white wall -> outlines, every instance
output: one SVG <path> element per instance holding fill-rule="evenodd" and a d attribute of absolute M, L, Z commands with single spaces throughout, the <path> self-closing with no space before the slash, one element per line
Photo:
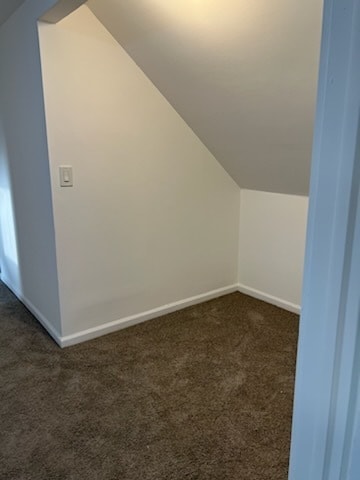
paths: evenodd
<path fill-rule="evenodd" d="M 242 190 L 240 211 L 240 190 L 174 110 L 85 6 L 57 26 L 41 24 L 40 30 L 51 164 L 49 168 L 36 20 L 54 1 L 37 0 L 22 6 L 0 29 L 0 167 L 1 223 L 0 260 L 2 277 L 56 336 L 69 336 L 90 328 L 99 328 L 106 323 L 220 289 L 232 288 L 239 280 L 248 293 L 261 294 L 268 300 L 278 299 L 291 308 L 300 303 L 303 249 L 307 198 Z M 58 183 L 58 165 L 71 163 L 74 167 L 75 187 L 61 190 Z M 239 255 L 239 230 L 241 235 L 239 264 L 236 259 Z"/>
<path fill-rule="evenodd" d="M 63 329 L 65 336 L 154 308 L 237 283 L 237 264 L 239 221 L 239 188 L 154 86 L 85 5 L 58 25 L 40 24 L 39 28 L 51 169 Z M 74 187 L 60 189 L 58 178 L 59 164 L 71 164 L 74 169 Z"/>
<path fill-rule="evenodd" d="M 39 15 L 54 4 L 54 0 L 36 0 L 26 2 L 0 28 L 0 151 L 1 225 L 2 245 L 0 262 L 2 269 L 2 278 L 15 292 L 36 314 L 39 319 L 45 320 L 50 331 L 56 334 L 61 333 L 54 231 L 46 137 L 39 49 L 36 21 Z"/>
<path fill-rule="evenodd" d="M 307 217 L 308 197 L 245 190 L 241 190 L 240 235 L 239 268 L 239 279 L 242 291 L 297 311 L 301 302 L 301 292 Z"/>

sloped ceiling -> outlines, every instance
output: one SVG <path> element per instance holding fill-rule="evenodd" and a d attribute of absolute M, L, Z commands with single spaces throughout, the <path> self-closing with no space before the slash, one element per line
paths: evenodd
<path fill-rule="evenodd" d="M 88 0 L 88 6 L 174 107 L 238 184 L 242 188 L 297 194 L 307 194 L 309 178 L 321 26 L 322 0 L 315 0 Z"/>
<path fill-rule="evenodd" d="M 15 11 L 25 0 L 0 0 L 0 25 L 4 23 Z"/>

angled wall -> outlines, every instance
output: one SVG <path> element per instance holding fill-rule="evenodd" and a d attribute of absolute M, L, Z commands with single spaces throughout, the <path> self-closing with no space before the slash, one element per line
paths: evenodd
<path fill-rule="evenodd" d="M 44 24 L 39 26 L 53 197 L 64 342 L 66 344 L 103 333 L 119 326 L 123 320 L 153 310 L 165 306 L 188 299 L 198 300 L 236 288 L 239 221 L 240 189 L 150 81 L 85 5 L 56 26 Z M 61 164 L 73 165 L 74 188 L 60 188 L 58 169 Z"/>
<path fill-rule="evenodd" d="M 241 188 L 280 193 L 307 195 L 309 180 L 321 26 L 322 0 L 289 1 L 285 0 L 224 0 L 220 1 L 196 0 L 136 0 L 128 1 L 106 0 L 89 0 L 87 4 L 106 27 L 140 67 L 235 180 Z"/>
<path fill-rule="evenodd" d="M 203 144 L 146 76 L 87 8 L 83 7 L 58 25 L 39 24 L 42 66 L 40 62 L 36 19 L 57 2 L 39 0 L 22 6 L 0 29 L 0 104 L 1 108 L 0 135 L 0 263 L 3 279 L 31 309 L 61 344 L 68 345 L 236 289 L 246 287 L 249 294 L 266 293 L 266 300 L 282 299 L 285 307 L 296 302 L 300 295 L 300 281 L 302 268 L 301 245 L 305 236 L 306 198 L 300 214 L 292 195 L 279 195 L 270 214 L 275 221 L 283 209 L 298 220 L 298 244 L 291 243 L 295 233 L 282 222 L 282 235 L 266 227 L 270 205 L 264 192 L 242 191 L 242 202 L 239 188 Z M 282 263 L 285 269 L 292 265 L 292 280 L 288 283 L 268 256 L 270 246 L 293 245 Z M 74 166 L 74 188 L 60 188 L 58 166 Z M 46 128 L 42 79 L 45 92 Z M 277 281 L 264 283 L 265 276 Z"/>

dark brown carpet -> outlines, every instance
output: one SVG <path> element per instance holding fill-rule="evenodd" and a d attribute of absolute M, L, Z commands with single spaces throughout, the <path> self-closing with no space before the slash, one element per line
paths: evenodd
<path fill-rule="evenodd" d="M 285 480 L 287 476 L 298 321 L 297 316 L 241 294 L 236 293 L 64 350 L 57 347 L 31 315 L 4 286 L 0 283 L 0 450 L 0 478 L 6 480 L 184 480 Z"/>

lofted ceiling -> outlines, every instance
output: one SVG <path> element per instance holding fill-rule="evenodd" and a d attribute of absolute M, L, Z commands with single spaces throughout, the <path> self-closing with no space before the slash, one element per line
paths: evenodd
<path fill-rule="evenodd" d="M 88 6 L 168 100 L 238 184 L 244 188 L 295 194 L 307 194 L 309 179 L 321 27 L 322 0 L 212 0 L 88 0 Z"/>
<path fill-rule="evenodd" d="M 0 0 L 0 25 L 4 23 L 15 11 L 25 0 Z"/>
<path fill-rule="evenodd" d="M 295 194 L 307 194 L 309 179 L 321 26 L 322 0 L 221 0 L 88 0 L 87 5 L 151 80 L 239 185 L 244 188 Z M 22 4 L 25 0 L 0 0 L 0 26 Z"/>

